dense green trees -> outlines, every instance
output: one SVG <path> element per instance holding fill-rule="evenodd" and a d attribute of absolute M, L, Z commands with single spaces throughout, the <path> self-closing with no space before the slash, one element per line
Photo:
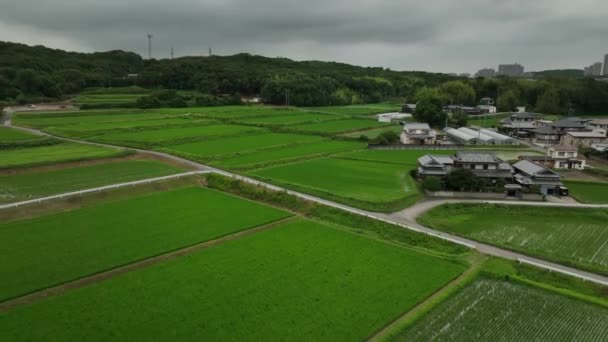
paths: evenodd
<path fill-rule="evenodd" d="M 419 122 L 425 122 L 432 126 L 439 126 L 445 123 L 447 114 L 442 110 L 445 103 L 445 99 L 437 89 L 429 88 L 424 88 L 416 93 L 416 99 L 418 100 L 416 109 L 413 115 L 414 119 Z"/>
<path fill-rule="evenodd" d="M 288 95 L 290 105 L 339 105 L 376 102 L 399 97 L 409 104 L 421 101 L 422 117 L 429 117 L 432 124 L 442 120 L 442 114 L 436 111 L 438 103 L 476 105 L 482 97 L 490 97 L 496 100 L 500 111 L 507 111 L 524 104 L 529 110 L 563 115 L 571 108 L 578 114 L 608 114 L 608 83 L 588 78 L 581 78 L 578 72 L 571 71 L 538 73 L 535 80 L 517 79 L 505 77 L 468 79 L 449 75 L 420 72 L 398 72 L 383 68 L 358 67 L 341 63 L 312 61 L 298 62 L 283 58 L 270 58 L 242 53 L 231 56 L 189 57 L 158 60 L 144 60 L 137 54 L 121 51 L 113 51 L 89 54 L 68 52 L 37 46 L 0 42 L 0 102 L 25 102 L 66 97 L 91 87 L 111 87 L 138 86 L 150 89 L 169 89 L 202 92 L 196 103 L 223 103 L 228 95 L 241 94 L 245 96 L 262 95 L 267 103 L 284 104 Z M 158 105 L 151 99 L 142 100 L 142 105 Z M 173 105 L 184 104 L 178 99 L 174 99 Z M 185 100 L 192 103 L 195 99 Z"/>

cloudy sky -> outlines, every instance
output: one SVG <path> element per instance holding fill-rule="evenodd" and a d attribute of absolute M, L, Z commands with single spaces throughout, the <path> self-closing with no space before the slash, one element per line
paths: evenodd
<path fill-rule="evenodd" d="M 482 67 L 495 67 L 500 63 L 518 62 L 524 64 L 527 71 L 557 68 L 581 68 L 601 59 L 608 50 L 608 0 L 394 0 L 184 0 L 178 1 L 152 0 L 0 0 L 0 40 L 46 45 L 52 47 L 85 52 L 115 49 L 129 50 L 145 55 L 147 50 L 146 32 L 154 33 L 153 57 L 167 58 L 173 45 L 177 56 L 206 54 L 210 46 L 214 53 L 224 55 L 242 52 L 304 60 L 333 60 L 367 66 L 381 66 L 399 70 L 421 70 L 447 72 L 473 72 Z"/>

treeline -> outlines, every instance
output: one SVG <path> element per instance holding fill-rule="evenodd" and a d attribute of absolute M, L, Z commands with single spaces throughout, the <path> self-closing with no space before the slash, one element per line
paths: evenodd
<path fill-rule="evenodd" d="M 409 100 L 417 105 L 414 115 L 417 120 L 437 126 L 444 124 L 447 114 L 443 111 L 443 107 L 448 104 L 475 106 L 480 103 L 481 99 L 488 97 L 494 100 L 499 112 L 505 112 L 514 111 L 517 106 L 525 106 L 527 111 L 548 114 L 608 114 L 608 82 L 598 81 L 591 78 L 568 78 L 520 79 L 505 77 L 483 78 L 454 80 L 446 82 L 437 87 L 425 87 L 417 91 Z M 466 122 L 466 117 L 457 111 L 452 114 L 450 119 L 458 126 Z"/>
<path fill-rule="evenodd" d="M 565 114 L 572 110 L 576 113 L 608 113 L 608 83 L 589 78 L 565 77 L 578 74 L 569 70 L 536 73 L 537 78 L 533 80 L 502 77 L 487 79 L 481 78 L 469 79 L 443 74 L 419 72 L 400 72 L 378 67 L 362 67 L 333 62 L 307 61 L 299 62 L 283 58 L 273 58 L 243 54 L 230 56 L 186 57 L 174 59 L 144 60 L 137 54 L 121 51 L 113 51 L 87 54 L 62 51 L 39 46 L 32 47 L 21 44 L 0 42 L 0 102 L 32 102 L 37 100 L 66 98 L 91 87 L 137 86 L 157 91 L 167 89 L 175 90 L 183 98 L 183 90 L 202 94 L 198 99 L 176 98 L 169 100 L 166 92 L 144 99 L 152 106 L 170 104 L 176 106 L 186 103 L 219 104 L 232 101 L 238 96 L 261 96 L 266 103 L 305 106 L 340 105 L 377 102 L 398 97 L 408 103 L 422 102 L 421 110 L 434 113 L 438 120 L 443 120 L 435 109 L 446 104 L 477 105 L 482 98 L 489 97 L 495 100 L 500 111 L 511 111 L 517 106 L 527 106 L 528 110 L 554 114 Z"/>
<path fill-rule="evenodd" d="M 236 94 L 247 96 L 262 96 L 268 103 L 283 104 L 288 100 L 291 105 L 313 106 L 378 102 L 389 98 L 410 96 L 423 86 L 433 87 L 456 77 L 448 75 L 419 72 L 398 72 L 382 68 L 360 67 L 341 63 L 313 61 L 299 62 L 283 58 L 270 58 L 245 54 L 228 56 L 192 57 L 157 60 L 144 60 L 137 54 L 119 51 L 88 54 L 68 52 L 37 46 L 32 47 L 20 44 L 0 42 L 0 102 L 21 102 L 68 97 L 91 87 L 139 86 L 149 89 L 165 89 L 194 91 L 213 96 L 210 100 Z"/>

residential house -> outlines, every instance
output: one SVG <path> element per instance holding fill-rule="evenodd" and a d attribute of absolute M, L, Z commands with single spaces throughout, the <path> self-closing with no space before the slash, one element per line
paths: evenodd
<path fill-rule="evenodd" d="M 525 159 L 550 168 L 560 169 L 583 170 L 586 164 L 586 160 L 578 158 L 578 150 L 575 146 L 563 145 L 556 145 L 548 148 L 546 156 L 521 156 L 520 159 Z"/>
<path fill-rule="evenodd" d="M 589 122 L 589 125 L 594 128 L 605 129 L 603 130 L 608 130 L 608 119 L 594 119 Z"/>
<path fill-rule="evenodd" d="M 446 176 L 451 170 L 459 168 L 470 169 L 475 176 L 487 179 L 494 183 L 498 178 L 511 182 L 513 169 L 511 165 L 498 158 L 494 153 L 488 152 L 471 152 L 459 151 L 454 156 L 440 155 L 426 155 L 418 159 L 418 177 L 423 178 L 430 176 Z"/>
<path fill-rule="evenodd" d="M 454 168 L 463 168 L 470 169 L 477 177 L 490 179 L 493 183 L 499 178 L 506 180 L 511 180 L 513 169 L 510 164 L 497 157 L 495 153 L 491 152 L 480 152 L 460 151 L 453 157 L 454 161 Z"/>
<path fill-rule="evenodd" d="M 512 113 L 509 118 L 503 119 L 501 122 L 501 127 L 505 130 L 514 133 L 525 133 L 536 128 L 537 126 L 537 120 L 542 119 L 542 116 L 538 114 L 525 112 L 520 112 L 516 113 Z"/>
<path fill-rule="evenodd" d="M 559 144 L 561 137 L 557 129 L 549 125 L 540 126 L 530 131 L 532 140 L 535 143 L 545 145 L 552 145 Z"/>
<path fill-rule="evenodd" d="M 586 147 L 590 147 L 594 144 L 599 144 L 607 142 L 607 137 L 605 132 L 588 132 L 569 131 L 561 137 L 561 145 L 566 145 L 578 147 L 582 146 Z"/>
<path fill-rule="evenodd" d="M 428 124 L 424 123 L 407 123 L 404 127 L 403 131 L 401 135 L 401 141 L 403 144 L 414 145 L 430 145 L 435 144 L 436 140 L 436 133 Z"/>
<path fill-rule="evenodd" d="M 460 105 L 448 105 L 443 107 L 443 110 L 448 112 L 452 112 L 452 113 L 461 111 L 466 113 L 470 115 L 479 115 L 483 113 L 481 109 L 477 107 L 473 107 Z"/>
<path fill-rule="evenodd" d="M 521 160 L 513 165 L 515 172 L 514 178 L 516 182 L 520 184 L 521 186 L 529 188 L 533 186 L 538 186 L 541 194 L 546 195 L 568 196 L 568 189 L 564 187 L 561 181 L 561 176 L 560 174 L 541 165 L 528 160 Z"/>

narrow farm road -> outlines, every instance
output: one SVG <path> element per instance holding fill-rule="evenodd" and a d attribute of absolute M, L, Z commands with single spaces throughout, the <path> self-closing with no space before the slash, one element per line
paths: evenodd
<path fill-rule="evenodd" d="M 422 225 L 416 222 L 416 217 L 428 210 L 444 203 L 460 203 L 464 202 L 479 203 L 491 203 L 509 205 L 525 205 L 543 207 L 586 208 L 608 208 L 608 205 L 572 204 L 566 203 L 530 202 L 519 201 L 463 200 L 456 199 L 424 201 L 402 211 L 390 214 L 377 213 L 355 208 L 313 196 L 290 190 L 212 167 L 165 153 L 139 149 L 131 149 L 141 153 L 149 154 L 177 162 L 188 164 L 199 170 L 209 171 L 248 183 L 276 191 L 281 191 L 300 198 L 349 212 L 397 225 L 406 229 L 422 233 L 474 249 L 482 253 L 524 263 L 528 263 L 547 270 L 573 276 L 585 280 L 608 286 L 608 277 L 555 263 L 531 257 L 527 255 L 446 233 L 438 231 Z M 47 136 L 66 141 L 115 148 L 125 148 L 120 146 L 90 142 L 56 136 L 35 129 L 11 126 L 34 134 Z"/>

